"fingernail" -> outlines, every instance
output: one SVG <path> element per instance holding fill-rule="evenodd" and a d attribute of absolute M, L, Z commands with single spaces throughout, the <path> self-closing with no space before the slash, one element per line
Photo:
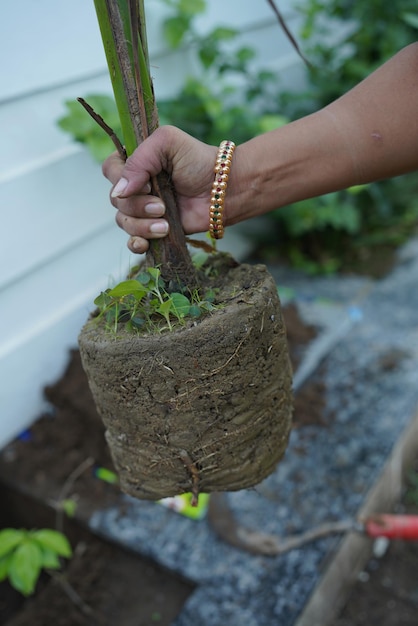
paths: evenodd
<path fill-rule="evenodd" d="M 146 184 L 143 189 L 143 193 L 148 194 L 151 192 L 151 185 L 150 183 L 146 183 Z"/>
<path fill-rule="evenodd" d="M 117 183 L 113 189 L 111 193 L 112 198 L 113 197 L 119 197 L 123 192 L 126 188 L 128 184 L 128 180 L 124 178 L 121 178 Z"/>
<path fill-rule="evenodd" d="M 129 242 L 131 247 L 135 250 L 141 250 L 142 248 L 142 241 L 138 238 L 131 238 L 130 242 Z"/>
<path fill-rule="evenodd" d="M 168 230 L 168 224 L 165 220 L 161 220 L 157 222 L 152 223 L 150 227 L 150 232 L 154 233 L 155 234 L 167 234 Z"/>
<path fill-rule="evenodd" d="M 155 202 L 153 202 L 146 205 L 145 205 L 144 209 L 147 214 L 153 216 L 162 216 L 165 212 L 165 206 L 161 203 Z"/>

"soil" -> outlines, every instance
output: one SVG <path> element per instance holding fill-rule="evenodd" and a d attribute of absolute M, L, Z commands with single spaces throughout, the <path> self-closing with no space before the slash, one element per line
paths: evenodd
<path fill-rule="evenodd" d="M 74 556 L 64 571 L 64 577 L 50 580 L 47 575 L 40 581 L 38 593 L 33 599 L 24 600 L 6 583 L 0 584 L 0 624 L 7 626 L 89 626 L 104 625 L 137 626 L 155 624 L 169 626 L 193 589 L 193 585 L 154 564 L 90 534 L 83 526 L 58 513 L 47 502 L 58 502 L 67 497 L 78 503 L 77 518 L 87 518 L 95 508 L 118 497 L 119 488 L 97 479 L 95 467 L 114 469 L 104 436 L 104 428 L 96 410 L 81 363 L 79 351 L 73 350 L 65 373 L 57 383 L 44 390 L 54 412 L 41 416 L 26 433 L 0 453 L 0 498 L 4 505 L 0 514 L 0 526 L 52 527 L 61 526 L 74 545 Z M 417 622 L 418 596 L 415 583 L 418 564 L 418 545 L 393 542 L 384 557 L 371 559 L 335 626 L 360 626 L 378 623 L 382 626 L 411 626 Z M 319 377 L 308 383 L 299 391 L 295 400 L 294 428 L 308 424 L 325 427 L 323 386 Z M 292 363 L 295 368 L 303 353 L 303 348 L 315 335 L 315 329 L 302 324 L 295 306 L 289 304 L 284 311 Z"/>
<path fill-rule="evenodd" d="M 197 320 L 192 319 L 169 332 L 155 332 L 143 335 L 134 334 L 121 324 L 116 342 L 102 317 L 91 320 L 83 327 L 79 337 L 80 352 L 98 410 L 106 427 L 106 434 L 123 491 L 135 497 L 154 500 L 189 492 L 193 494 L 240 490 L 258 484 L 273 471 L 286 449 L 291 425 L 292 411 L 291 373 L 287 349 L 286 332 L 282 319 L 275 281 L 264 265 L 232 264 L 228 255 L 217 254 L 208 269 L 217 268 L 209 287 L 220 290 L 216 297 L 220 304 L 212 313 Z"/>
<path fill-rule="evenodd" d="M 380 626 L 415 626 L 418 622 L 418 586 L 417 582 L 418 562 L 418 543 L 411 543 L 399 540 L 388 543 L 386 552 L 382 555 L 376 550 L 376 555 L 371 559 L 353 587 L 349 597 L 334 626 L 368 626 L 376 624 Z M 418 458 L 415 462 L 415 467 L 411 468 L 411 476 L 415 477 L 414 484 L 406 484 L 403 500 L 397 507 L 397 513 L 418 515 L 418 494 L 416 480 L 418 469 Z"/>

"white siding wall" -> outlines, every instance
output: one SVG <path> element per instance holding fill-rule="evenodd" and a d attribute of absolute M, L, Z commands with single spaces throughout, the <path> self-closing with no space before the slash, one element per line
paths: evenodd
<path fill-rule="evenodd" d="M 57 128 L 56 120 L 64 112 L 63 101 L 94 92 L 111 92 L 92 0 L 74 0 L 64 3 L 48 0 L 22 0 L 7 5 L 0 22 L 0 48 L 2 59 L 0 90 L 0 132 L 2 147 L 0 158 L 0 446 L 28 425 L 44 407 L 42 388 L 60 376 L 68 358 L 68 348 L 76 346 L 78 332 L 90 310 L 94 296 L 111 281 L 123 278 L 131 261 L 125 245 L 126 238 L 114 224 L 114 211 L 108 201 L 109 186 L 88 154 Z M 209 0 L 210 10 L 204 24 L 226 23 L 243 30 L 243 42 L 260 50 L 260 63 L 285 70 L 292 80 L 301 75 L 300 62 L 278 26 L 266 2 L 245 2 L 241 0 Z M 150 0 L 147 4 L 149 38 L 157 99 L 168 96 L 181 85 L 183 75 L 194 65 L 187 50 L 168 56 L 158 31 L 164 8 L 159 0 Z"/>

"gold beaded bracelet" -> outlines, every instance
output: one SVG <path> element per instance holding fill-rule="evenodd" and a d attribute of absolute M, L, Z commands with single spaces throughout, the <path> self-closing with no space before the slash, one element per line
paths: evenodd
<path fill-rule="evenodd" d="M 224 204 L 228 178 L 233 155 L 235 148 L 234 142 L 227 140 L 223 140 L 220 144 L 214 169 L 215 175 L 211 193 L 210 217 L 209 230 L 210 234 L 213 239 L 221 239 L 224 234 L 223 216 Z"/>

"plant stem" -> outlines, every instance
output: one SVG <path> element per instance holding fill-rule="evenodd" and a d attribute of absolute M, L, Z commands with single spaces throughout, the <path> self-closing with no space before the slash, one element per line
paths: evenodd
<path fill-rule="evenodd" d="M 149 59 L 145 25 L 144 0 L 94 0 L 98 20 L 123 133 L 127 155 L 129 156 L 142 141 L 158 127 L 158 116 L 149 68 Z M 190 289 L 196 288 L 197 284 L 196 274 L 187 247 L 185 235 L 182 228 L 174 190 L 169 176 L 165 171 L 151 180 L 152 194 L 161 198 L 166 205 L 166 218 L 169 224 L 169 234 L 164 239 L 151 241 L 147 259 L 148 265 L 156 265 L 160 267 L 162 276 L 168 285 L 172 284 L 178 289 L 179 284 Z"/>

